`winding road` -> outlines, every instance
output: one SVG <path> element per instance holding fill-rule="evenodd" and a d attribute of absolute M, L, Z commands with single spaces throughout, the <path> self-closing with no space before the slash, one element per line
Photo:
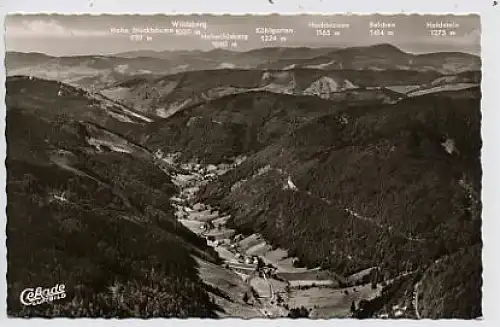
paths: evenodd
<path fill-rule="evenodd" d="M 419 289 L 421 282 L 421 280 L 414 285 L 413 296 L 413 303 L 416 319 L 421 319 L 421 317 L 419 311 Z"/>
<path fill-rule="evenodd" d="M 387 227 L 382 224 L 377 222 L 374 218 L 370 217 L 363 216 L 348 208 L 343 209 L 352 216 L 356 218 L 367 222 L 374 225 L 378 228 L 385 229 L 391 233 L 399 236 L 404 238 L 409 241 L 416 242 L 424 242 L 427 240 L 408 236 L 401 232 L 393 229 L 392 227 Z M 314 195 L 309 191 L 305 191 L 306 194 L 310 196 L 320 200 L 329 205 L 332 205 L 332 201 L 328 199 Z M 295 191 L 299 191 L 298 189 Z"/>
<path fill-rule="evenodd" d="M 174 175 L 174 184 L 178 187 L 179 191 L 175 198 L 175 203 L 177 210 L 183 210 L 186 212 L 197 212 L 188 205 L 189 199 L 192 199 L 191 189 L 211 180 L 207 178 L 196 169 L 183 169 L 177 180 Z M 270 296 L 259 310 L 264 317 L 278 317 L 282 316 L 283 309 L 278 307 L 277 303 L 274 303 L 276 296 L 271 282 L 264 273 L 263 276 L 263 280 L 269 285 Z M 249 271 L 248 278 L 246 278 L 246 284 L 250 286 L 252 278 L 256 278 L 257 272 L 254 267 L 249 266 L 229 261 L 226 261 L 223 265 L 227 264 L 229 270 L 234 271 L 246 270 Z M 210 228 L 205 224 L 206 228 L 198 235 L 208 239 L 208 234 L 216 227 Z M 220 211 L 219 214 L 212 217 L 206 221 L 212 221 L 224 216 Z M 214 207 L 210 207 L 212 211 L 216 211 L 220 208 Z M 245 253 L 235 250 L 243 257 L 245 257 Z M 208 207 L 202 203 L 201 207 L 206 208 Z M 221 228 L 225 228 L 224 223 L 223 223 Z"/>

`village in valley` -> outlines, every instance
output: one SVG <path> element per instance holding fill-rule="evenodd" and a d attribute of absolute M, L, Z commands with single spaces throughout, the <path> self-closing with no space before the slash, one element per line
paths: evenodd
<path fill-rule="evenodd" d="M 245 157 L 235 157 L 232 164 L 204 165 L 194 162 L 177 164 L 178 154 L 164 155 L 161 151 L 157 151 L 154 159 L 174 169 L 177 173 L 171 174 L 174 183 L 178 188 L 178 194 L 170 198 L 177 219 L 192 232 L 203 238 L 217 252 L 223 263 L 219 266 L 197 259 L 200 266 L 200 277 L 207 283 L 229 295 L 229 302 L 236 302 L 232 306 L 227 303 L 228 299 L 214 294 L 215 301 L 224 302 L 224 308 L 233 308 L 234 312 L 226 312 L 227 316 L 306 317 L 326 318 L 334 316 L 339 317 L 350 317 L 360 301 L 368 301 L 381 295 L 384 283 L 375 283 L 365 282 L 374 269 L 366 269 L 347 278 L 322 269 L 301 267 L 298 259 L 289 257 L 287 250 L 274 248 L 259 234 L 244 235 L 226 226 L 231 216 L 208 204 L 197 202 L 196 196 L 202 186 L 206 185 L 244 162 Z M 397 305 L 390 310 L 391 314 L 385 313 L 380 318 L 403 316 L 403 310 Z M 225 275 L 224 279 L 228 279 L 227 273 L 232 274 L 233 285 L 224 288 L 225 281 L 217 276 Z M 284 186 L 291 184 L 289 179 Z"/>

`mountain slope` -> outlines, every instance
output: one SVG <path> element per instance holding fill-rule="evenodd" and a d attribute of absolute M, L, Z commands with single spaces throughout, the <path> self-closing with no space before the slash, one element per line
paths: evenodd
<path fill-rule="evenodd" d="M 328 113 L 334 112 L 339 109 L 334 102 L 313 97 L 295 96 L 259 91 L 226 96 L 200 105 L 192 106 L 177 113 L 166 119 L 150 124 L 139 137 L 139 142 L 153 151 L 160 149 L 163 153 L 182 152 L 182 156 L 179 160 L 184 161 L 197 158 L 208 163 L 218 163 L 240 155 L 245 155 L 255 152 L 276 141 L 283 135 L 293 131 L 300 123 Z"/>
<path fill-rule="evenodd" d="M 129 79 L 109 86 L 100 92 L 106 96 L 122 103 L 139 111 L 165 118 L 184 108 L 203 103 L 228 95 L 257 91 L 267 91 L 277 93 L 316 96 L 341 102 L 362 100 L 371 101 L 390 102 L 400 97 L 378 90 L 382 87 L 396 85 L 429 83 L 442 75 L 434 72 L 394 71 L 386 71 L 375 74 L 365 71 L 342 70 L 334 71 L 327 71 L 315 69 L 293 69 L 285 71 L 267 70 L 220 69 L 213 71 L 203 71 L 189 72 L 159 77 Z"/>
<path fill-rule="evenodd" d="M 32 53 L 27 53 L 7 52 L 5 62 L 7 76 L 24 75 L 47 79 L 57 80 L 69 84 L 76 86 L 85 87 L 91 89 L 97 89 L 107 85 L 124 79 L 130 76 L 156 74 L 163 74 L 175 72 L 175 65 L 163 59 L 149 58 L 119 58 L 108 56 L 93 56 L 53 57 L 42 54 Z"/>
<path fill-rule="evenodd" d="M 96 122 L 103 125 L 112 124 L 144 124 L 153 120 L 147 116 L 137 112 L 111 100 L 106 98 L 100 94 L 81 89 L 58 81 L 46 80 L 24 76 L 12 76 L 7 78 L 6 85 L 6 101 L 9 107 L 18 107 L 31 112 L 39 111 L 45 117 L 54 119 L 58 117 Z"/>
<path fill-rule="evenodd" d="M 39 92 L 27 97 L 16 88 L 16 81 L 7 82 L 7 198 L 8 294 L 8 312 L 9 316 L 134 317 L 171 316 L 178 317 L 215 317 L 218 307 L 213 304 L 208 294 L 210 290 L 199 278 L 195 256 L 217 263 L 217 254 L 200 239 L 176 220 L 167 199 L 177 192 L 169 177 L 154 163 L 152 153 L 97 124 L 102 123 L 108 127 L 117 125 L 109 122 L 115 118 L 100 116 L 106 109 L 97 107 L 94 112 L 84 104 L 89 99 L 83 94 L 71 94 L 71 102 L 48 91 L 54 82 L 28 81 L 39 84 Z M 25 287 L 52 286 L 58 283 L 65 283 L 68 299 L 35 306 L 21 306 L 18 295 Z M 81 120 L 87 113 L 91 113 L 87 120 Z"/>
<path fill-rule="evenodd" d="M 259 66 L 261 69 L 266 68 L 283 69 L 292 65 L 296 68 L 320 68 L 328 70 L 337 69 L 371 70 L 380 71 L 388 69 L 395 69 L 425 71 L 433 70 L 442 73 L 456 73 L 469 70 L 479 70 L 481 66 L 481 60 L 477 56 L 459 52 L 447 53 L 446 52 L 417 55 L 405 52 L 395 46 L 388 44 L 376 44 L 376 45 L 360 47 L 353 47 L 335 50 L 310 59 L 291 60 L 287 59 L 281 60 L 279 59 L 273 62 Z"/>
<path fill-rule="evenodd" d="M 235 170 L 224 175 L 216 185 L 208 186 L 198 200 L 221 204 L 234 215 L 233 226 L 248 233 L 259 232 L 277 246 L 287 248 L 305 264 L 311 267 L 320 265 L 345 275 L 376 265 L 388 279 L 402 273 L 430 265 L 434 260 L 480 242 L 480 203 L 479 194 L 481 175 L 479 158 L 481 145 L 479 99 L 457 99 L 438 95 L 405 100 L 395 105 L 353 108 L 306 122 L 282 139 L 251 156 Z M 466 309 L 476 305 L 473 298 L 461 293 L 447 305 L 456 309 L 455 316 L 468 317 L 477 311 Z M 469 264 L 481 265 L 479 256 Z"/>
<path fill-rule="evenodd" d="M 481 75 L 481 71 L 465 71 L 458 74 L 444 75 L 432 81 L 432 82 L 423 84 L 418 87 L 414 88 L 405 94 L 409 97 L 420 96 L 422 95 L 435 93 L 462 90 L 468 90 L 480 87 Z"/>
<path fill-rule="evenodd" d="M 481 289 L 483 285 L 482 280 L 482 265 L 478 262 L 481 255 L 481 243 L 476 245 L 463 248 L 453 254 L 433 263 L 425 273 L 421 281 L 421 285 L 418 289 L 420 299 L 419 300 L 419 316 L 433 319 L 440 318 L 446 318 L 450 319 L 464 317 L 478 317 L 482 316 L 482 311 L 480 306 L 482 294 Z M 467 298 L 467 301 L 463 301 L 462 298 Z M 462 271 L 458 275 L 456 271 Z"/>

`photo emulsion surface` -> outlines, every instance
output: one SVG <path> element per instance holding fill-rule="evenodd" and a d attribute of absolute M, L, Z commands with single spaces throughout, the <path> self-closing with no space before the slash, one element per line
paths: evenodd
<path fill-rule="evenodd" d="M 297 15 L 293 16 L 219 15 L 39 15 L 11 15 L 6 18 L 6 82 L 8 315 L 12 317 L 196 317 L 289 318 L 474 319 L 482 316 L 481 201 L 480 19 L 478 15 Z"/>

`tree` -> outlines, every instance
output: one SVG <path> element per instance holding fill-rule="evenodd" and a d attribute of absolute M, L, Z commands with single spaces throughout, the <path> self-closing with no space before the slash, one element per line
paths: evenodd
<path fill-rule="evenodd" d="M 351 313 L 354 315 L 356 312 L 356 306 L 354 301 L 353 300 L 350 308 Z"/>
<path fill-rule="evenodd" d="M 379 273 L 378 269 L 372 269 L 370 273 L 371 275 L 371 287 L 372 289 L 376 289 L 377 288 L 377 284 L 379 276 Z"/>
<path fill-rule="evenodd" d="M 303 306 L 299 307 L 301 308 L 295 308 L 291 309 L 288 315 L 289 318 L 294 318 L 292 319 L 301 318 L 305 318 L 309 317 L 309 315 L 310 311 L 308 309 Z"/>
<path fill-rule="evenodd" d="M 261 258 L 259 256 L 257 259 L 257 268 L 255 269 L 259 270 L 263 268 L 264 268 L 265 264 Z"/>
<path fill-rule="evenodd" d="M 215 227 L 212 221 L 210 220 L 209 222 L 208 220 L 206 224 L 207 228 L 208 229 L 214 229 Z"/>
<path fill-rule="evenodd" d="M 421 136 L 418 131 L 417 128 L 418 127 L 413 127 L 410 131 L 410 133 L 408 137 L 408 147 L 410 150 L 414 150 L 418 149 L 421 145 L 422 141 Z"/>

